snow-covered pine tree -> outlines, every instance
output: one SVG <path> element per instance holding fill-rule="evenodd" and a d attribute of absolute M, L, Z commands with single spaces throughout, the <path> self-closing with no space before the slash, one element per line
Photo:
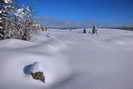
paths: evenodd
<path fill-rule="evenodd" d="M 3 39 L 4 37 L 4 13 L 5 15 L 4 4 L 5 4 L 4 0 L 0 0 L 0 39 Z"/>
<path fill-rule="evenodd" d="M 11 38 L 16 39 L 26 40 L 30 40 L 30 34 L 31 36 L 33 22 L 31 14 L 31 9 L 29 7 L 25 8 L 20 8 L 15 6 L 15 0 L 0 0 L 0 40 L 5 39 Z"/>
<path fill-rule="evenodd" d="M 33 23 L 32 14 L 31 15 L 32 11 L 31 8 L 27 7 L 28 8 L 19 8 L 17 9 L 15 14 L 16 18 L 16 22 L 18 26 L 18 28 L 19 32 L 18 30 L 19 34 L 18 35 L 19 39 L 26 40 L 30 40 L 33 27 Z"/>
<path fill-rule="evenodd" d="M 1 26 L 0 33 L 0 38 L 1 40 L 4 39 L 10 38 L 10 34 L 9 33 L 14 31 L 10 31 L 11 29 L 12 28 L 8 29 L 10 25 L 10 27 L 12 27 L 11 24 L 12 26 L 11 21 L 13 7 L 12 2 L 11 0 L 0 0 L 0 28 Z"/>

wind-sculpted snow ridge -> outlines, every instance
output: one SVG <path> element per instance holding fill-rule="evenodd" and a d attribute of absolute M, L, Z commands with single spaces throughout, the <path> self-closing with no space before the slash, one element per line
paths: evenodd
<path fill-rule="evenodd" d="M 66 45 L 61 42 L 61 41 L 54 39 L 48 39 L 46 42 L 45 38 L 46 39 L 44 36 L 44 40 L 45 41 L 41 40 L 43 42 L 39 43 L 33 42 L 34 41 L 30 42 L 25 41 L 12 39 L 0 41 L 0 71 L 1 69 L 0 76 L 0 89 L 44 89 L 49 87 L 58 82 L 62 81 L 70 76 L 70 71 L 69 66 L 66 59 L 68 59 L 60 52 L 63 50 L 65 50 Z M 42 81 L 34 80 L 30 75 L 30 71 L 34 72 L 36 71 L 40 71 L 44 73 L 45 77 L 45 83 L 40 82 Z M 26 69 L 26 66 L 32 64 L 34 64 L 36 61 L 39 67 L 39 68 L 35 66 L 28 69 Z"/>
<path fill-rule="evenodd" d="M 27 41 L 23 41 L 15 39 L 6 39 L 8 40 L 4 40 L 0 41 L 0 48 L 10 48 L 8 49 L 15 48 L 23 48 L 32 46 L 36 44 L 36 43 L 29 42 Z"/>

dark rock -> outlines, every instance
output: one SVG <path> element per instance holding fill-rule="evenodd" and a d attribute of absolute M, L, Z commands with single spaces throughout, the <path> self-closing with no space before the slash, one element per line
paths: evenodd
<path fill-rule="evenodd" d="M 36 73 L 31 73 L 31 74 L 33 78 L 33 79 L 43 81 L 41 82 L 45 83 L 45 77 L 43 73 L 44 72 L 34 72 Z"/>

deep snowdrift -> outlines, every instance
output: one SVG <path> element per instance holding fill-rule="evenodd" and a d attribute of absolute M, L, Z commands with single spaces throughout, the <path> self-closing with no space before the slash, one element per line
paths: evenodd
<path fill-rule="evenodd" d="M 133 65 L 133 60 L 132 62 L 133 54 L 132 56 L 133 50 L 133 32 L 126 31 L 122 31 L 117 29 L 111 30 L 113 29 L 99 29 L 99 35 L 83 34 L 81 29 L 71 31 L 50 29 L 49 33 L 41 32 L 36 32 L 33 36 L 31 42 L 24 41 L 12 39 L 0 41 L 0 71 L 1 69 L 0 76 L 0 89 L 132 89 L 133 87 L 132 85 L 133 79 L 132 77 L 133 73 L 132 69 Z M 33 68 L 33 71 L 39 70 L 43 71 L 46 78 L 46 82 L 44 85 L 41 81 L 33 80 L 31 76 L 27 75 L 24 71 L 24 67 L 35 62 L 39 63 L 39 68 Z"/>
<path fill-rule="evenodd" d="M 44 34 L 45 41 L 43 41 L 40 43 L 23 41 L 19 40 L 12 39 L 0 41 L 0 71 L 1 69 L 0 76 L 0 89 L 43 89 L 49 87 L 49 86 L 59 82 L 63 80 L 69 76 L 70 72 L 68 64 L 66 58 L 60 51 L 64 50 L 65 48 L 65 44 L 64 44 L 60 41 L 53 38 L 50 39 L 46 41 L 46 38 Z M 43 70 L 46 79 L 46 83 L 44 84 L 39 81 L 35 80 L 33 80 L 31 76 L 27 75 L 24 70 L 25 66 L 26 66 L 35 62 L 38 62 L 40 68 L 42 72 Z"/>

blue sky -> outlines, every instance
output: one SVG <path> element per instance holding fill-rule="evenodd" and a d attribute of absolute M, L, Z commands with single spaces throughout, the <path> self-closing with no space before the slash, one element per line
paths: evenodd
<path fill-rule="evenodd" d="M 103 25 L 107 26 L 107 25 L 111 26 L 124 25 L 133 25 L 133 0 L 17 0 L 21 3 L 25 5 L 31 5 L 33 9 L 35 16 L 57 18 L 55 19 L 62 20 L 66 20 L 78 22 L 89 23 L 94 23 L 99 25 Z"/>

